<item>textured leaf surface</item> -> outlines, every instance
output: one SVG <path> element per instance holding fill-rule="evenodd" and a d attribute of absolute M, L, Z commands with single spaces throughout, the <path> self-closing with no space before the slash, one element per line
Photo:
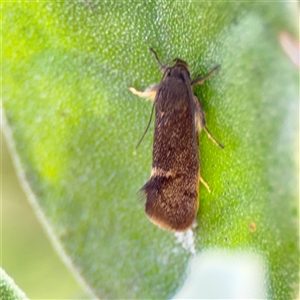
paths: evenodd
<path fill-rule="evenodd" d="M 282 29 L 296 34 L 295 26 L 286 3 L 199 3 L 161 2 L 142 3 L 74 1 L 70 2 L 25 2 L 3 4 L 3 106 L 8 126 L 6 130 L 11 132 L 26 178 L 50 227 L 78 270 L 100 298 L 159 298 L 171 296 L 184 278 L 186 267 L 190 254 L 176 243 L 173 235 L 157 228 L 149 223 L 135 194 L 150 176 L 152 128 L 139 148 L 135 151 L 135 146 L 145 128 L 151 109 L 151 103 L 139 99 L 128 91 L 128 86 L 143 89 L 160 80 L 161 74 L 148 48 L 153 46 L 164 63 L 178 56 L 189 63 L 193 77 L 201 76 L 217 64 L 221 64 L 221 71 L 194 92 L 202 99 L 210 130 L 225 146 L 224 150 L 217 149 L 203 133 L 200 137 L 202 174 L 212 190 L 210 195 L 201 185 L 196 244 L 197 251 L 214 246 L 232 249 L 248 249 L 263 256 L 268 266 L 268 287 L 271 298 L 293 298 L 297 291 L 299 262 L 298 235 L 297 131 L 298 105 L 298 78 L 296 70 L 279 46 L 278 35 Z"/>
<path fill-rule="evenodd" d="M 7 275 L 5 271 L 1 268 L 0 269 L 0 291 L 1 299 L 6 300 L 19 300 L 17 299 L 23 300 L 28 299 L 25 294 L 15 283 L 11 277 Z"/>

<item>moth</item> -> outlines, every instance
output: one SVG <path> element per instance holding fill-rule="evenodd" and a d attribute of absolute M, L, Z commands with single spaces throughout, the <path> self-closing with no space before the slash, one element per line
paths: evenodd
<path fill-rule="evenodd" d="M 150 48 L 158 63 L 163 74 L 161 81 L 142 92 L 130 87 L 132 93 L 144 98 L 149 98 L 154 101 L 150 120 L 142 139 L 149 127 L 154 107 L 155 115 L 152 172 L 149 181 L 140 189 L 145 199 L 145 211 L 150 221 L 163 229 L 173 231 L 185 231 L 191 227 L 195 219 L 199 205 L 199 180 L 209 189 L 209 188 L 200 175 L 199 169 L 200 165 L 198 133 L 203 129 L 211 140 L 219 147 L 224 148 L 212 135 L 206 126 L 205 115 L 200 102 L 193 92 L 193 86 L 201 84 L 215 73 L 219 66 L 217 66 L 206 75 L 191 81 L 189 65 L 179 58 L 174 59 L 172 66 L 163 65 L 154 50 Z"/>

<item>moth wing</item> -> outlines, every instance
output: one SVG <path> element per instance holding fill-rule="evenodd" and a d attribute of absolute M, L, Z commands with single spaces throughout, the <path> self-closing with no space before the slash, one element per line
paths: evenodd
<path fill-rule="evenodd" d="M 189 183 L 187 181 L 190 179 L 185 176 L 178 176 L 174 178 L 163 176 L 154 176 L 143 186 L 142 190 L 146 197 L 145 210 L 147 215 L 152 222 L 158 226 L 164 229 L 176 231 L 185 231 L 191 226 L 195 218 L 198 208 L 198 189 L 191 188 Z"/>

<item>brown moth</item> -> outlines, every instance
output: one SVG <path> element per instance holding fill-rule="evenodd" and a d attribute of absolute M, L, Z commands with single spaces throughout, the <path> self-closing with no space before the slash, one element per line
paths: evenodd
<path fill-rule="evenodd" d="M 184 231 L 190 228 L 194 221 L 199 207 L 199 180 L 210 190 L 208 186 L 201 177 L 199 171 L 200 162 L 198 132 L 204 129 L 210 139 L 219 147 L 224 148 L 211 134 L 206 127 L 204 112 L 198 98 L 193 94 L 192 86 L 202 83 L 214 74 L 218 66 L 206 75 L 195 80 L 190 80 L 190 72 L 188 64 L 183 60 L 176 58 L 173 66 L 162 65 L 154 50 L 150 49 L 154 54 L 161 68 L 163 75 L 161 82 L 141 92 L 130 87 L 130 91 L 138 96 L 154 100 L 155 114 L 153 154 L 152 172 L 149 181 L 140 189 L 145 197 L 145 211 L 150 220 L 162 229 L 174 231 Z"/>

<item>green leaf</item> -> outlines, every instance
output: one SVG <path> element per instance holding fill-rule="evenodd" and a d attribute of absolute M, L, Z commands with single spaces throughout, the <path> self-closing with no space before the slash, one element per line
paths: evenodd
<path fill-rule="evenodd" d="M 0 291 L 1 299 L 4 300 L 19 300 L 17 299 L 23 300 L 28 299 L 24 292 L 17 286 L 12 278 L 6 274 L 6 273 L 1 267 L 0 269 Z"/>
<path fill-rule="evenodd" d="M 200 185 L 200 209 L 197 217 L 198 228 L 194 230 L 197 252 L 217 247 L 231 250 L 245 249 L 263 257 L 268 270 L 266 280 L 269 298 L 294 298 L 297 292 L 299 260 L 297 140 L 298 132 L 298 72 L 280 47 L 278 34 L 284 30 L 296 35 L 296 22 L 290 16 L 290 9 L 287 3 L 185 2 L 158 1 L 137 3 L 84 1 L 3 3 L 3 12 L 2 91 L 6 132 L 16 151 L 20 175 L 33 193 L 29 198 L 39 210 L 55 243 L 63 248 L 63 255 L 68 257 L 97 296 L 103 298 L 166 298 L 172 295 L 185 278 L 190 252 L 177 244 L 173 234 L 158 229 L 147 220 L 136 194 L 149 177 L 151 167 L 152 127 L 137 151 L 135 146 L 145 129 L 152 105 L 127 91 L 131 85 L 140 91 L 160 80 L 161 75 L 148 47 L 154 47 L 163 63 L 179 57 L 189 63 L 193 78 L 204 75 L 216 65 L 221 65 L 221 70 L 202 86 L 195 88 L 196 95 L 200 97 L 207 117 L 207 126 L 216 138 L 226 146 L 224 150 L 217 148 L 202 132 L 200 137 L 201 159 L 201 174 L 212 190 L 210 194 Z"/>

